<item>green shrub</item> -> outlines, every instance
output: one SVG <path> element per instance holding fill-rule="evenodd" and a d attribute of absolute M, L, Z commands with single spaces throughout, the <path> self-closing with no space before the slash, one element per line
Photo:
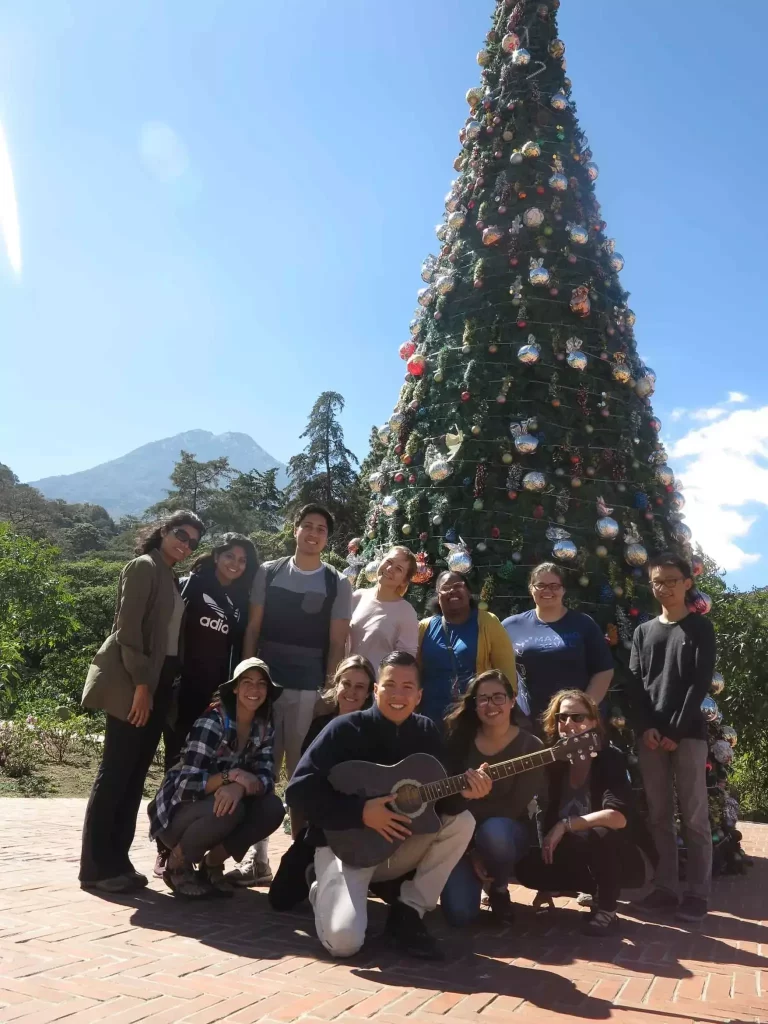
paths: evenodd
<path fill-rule="evenodd" d="M 35 774 L 39 768 L 41 759 L 41 752 L 36 740 L 35 732 L 22 721 L 0 725 L 0 771 L 9 778 L 20 779 L 28 778 Z"/>
<path fill-rule="evenodd" d="M 52 715 L 45 715 L 37 718 L 35 725 L 37 742 L 48 760 L 58 764 L 64 763 L 75 755 L 85 753 L 85 747 L 88 742 L 88 734 L 92 729 L 92 724 L 86 715 L 72 716 L 66 708 L 60 708 Z"/>

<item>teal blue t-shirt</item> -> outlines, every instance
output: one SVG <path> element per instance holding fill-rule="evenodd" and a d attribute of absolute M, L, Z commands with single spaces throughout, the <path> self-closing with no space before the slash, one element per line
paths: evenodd
<path fill-rule="evenodd" d="M 472 609 L 469 619 L 460 625 L 445 623 L 449 639 L 454 651 L 455 661 L 451 654 L 443 628 L 441 615 L 436 615 L 430 620 L 422 640 L 421 651 L 423 695 L 419 713 L 429 716 L 437 725 L 441 724 L 446 711 L 459 695 L 464 693 L 469 682 L 476 670 L 479 630 L 477 609 Z"/>

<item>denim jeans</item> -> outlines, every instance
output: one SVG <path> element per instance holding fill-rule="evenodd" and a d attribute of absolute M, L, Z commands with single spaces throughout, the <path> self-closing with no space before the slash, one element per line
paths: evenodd
<path fill-rule="evenodd" d="M 530 844 L 529 826 L 523 822 L 501 817 L 493 817 L 485 820 L 476 827 L 473 846 L 482 859 L 488 874 L 493 880 L 492 886 L 496 889 L 506 889 L 513 874 L 515 865 L 528 851 Z M 446 917 L 451 924 L 458 926 L 470 923 L 479 916 L 483 885 L 474 870 L 468 853 L 459 862 L 450 875 L 441 895 L 441 906 Z"/>

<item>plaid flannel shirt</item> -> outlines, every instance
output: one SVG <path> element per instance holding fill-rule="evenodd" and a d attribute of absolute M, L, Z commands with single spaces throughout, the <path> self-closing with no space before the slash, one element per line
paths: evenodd
<path fill-rule="evenodd" d="M 225 770 L 242 769 L 256 776 L 262 782 L 264 794 L 274 790 L 273 743 L 273 728 L 258 717 L 254 720 L 249 738 L 242 751 L 237 750 L 236 722 L 228 716 L 220 705 L 213 705 L 196 721 L 189 733 L 179 761 L 166 775 L 154 799 L 148 807 L 150 822 L 150 838 L 154 839 L 169 825 L 176 806 L 185 801 L 206 798 L 205 790 L 209 777 Z"/>

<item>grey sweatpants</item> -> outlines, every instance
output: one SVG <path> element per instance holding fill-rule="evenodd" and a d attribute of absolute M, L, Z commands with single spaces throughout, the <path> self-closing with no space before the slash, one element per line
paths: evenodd
<path fill-rule="evenodd" d="M 680 741 L 675 751 L 649 750 L 641 740 L 638 749 L 639 763 L 649 810 L 649 824 L 659 857 L 655 880 L 657 887 L 679 895 L 680 889 L 674 795 L 676 790 L 688 855 L 686 873 L 686 888 L 693 895 L 706 899 L 710 896 L 712 865 L 712 841 L 706 783 L 707 741 L 687 738 Z"/>
<path fill-rule="evenodd" d="M 200 863 L 207 852 L 222 844 L 230 857 L 241 860 L 249 847 L 265 838 L 277 829 L 283 820 L 284 810 L 282 802 L 273 792 L 263 796 L 243 797 L 232 814 L 218 816 L 214 814 L 214 793 L 198 800 L 183 802 L 176 807 L 168 827 L 157 836 L 163 844 L 171 850 L 180 843 L 186 859 L 194 863 Z"/>

